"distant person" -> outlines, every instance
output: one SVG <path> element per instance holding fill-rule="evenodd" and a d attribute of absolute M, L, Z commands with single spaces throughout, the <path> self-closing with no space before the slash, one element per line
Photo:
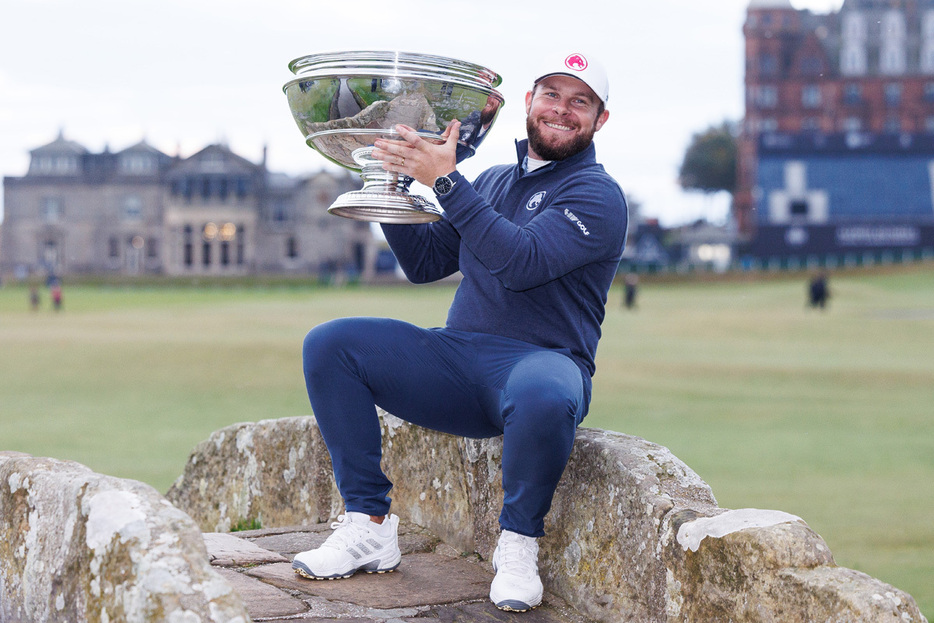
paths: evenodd
<path fill-rule="evenodd" d="M 830 296 L 826 273 L 822 271 L 813 277 L 810 282 L 808 290 L 809 294 L 809 305 L 814 308 L 825 309 L 828 300 Z"/>
<path fill-rule="evenodd" d="M 635 306 L 639 279 L 637 275 L 633 273 L 628 273 L 625 278 L 624 283 L 624 304 L 627 309 L 633 309 Z"/>
<path fill-rule="evenodd" d="M 41 300 L 39 292 L 37 287 L 33 286 L 30 289 L 29 297 L 31 310 L 35 312 L 39 310 L 41 304 Z"/>
<path fill-rule="evenodd" d="M 56 281 L 51 285 L 50 289 L 50 293 L 53 305 L 53 308 L 56 312 L 61 310 L 62 306 L 63 300 L 62 288 L 60 282 Z"/>

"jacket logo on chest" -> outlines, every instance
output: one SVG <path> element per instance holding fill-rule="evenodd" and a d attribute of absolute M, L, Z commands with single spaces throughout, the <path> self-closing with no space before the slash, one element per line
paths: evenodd
<path fill-rule="evenodd" d="M 529 200 L 527 204 L 526 209 L 530 211 L 536 210 L 541 204 L 546 194 L 546 191 L 541 191 L 534 194 Z"/>

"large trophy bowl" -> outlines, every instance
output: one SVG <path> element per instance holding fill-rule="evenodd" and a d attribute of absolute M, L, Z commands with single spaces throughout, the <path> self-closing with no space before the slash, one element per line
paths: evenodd
<path fill-rule="evenodd" d="M 383 51 L 352 51 L 309 55 L 293 60 L 288 66 L 296 77 L 283 86 L 294 119 L 307 144 L 331 161 L 361 174 L 364 184 L 363 189 L 342 194 L 329 208 L 330 213 L 357 220 L 391 223 L 422 223 L 439 220 L 441 212 L 431 201 L 409 192 L 411 177 L 383 170 L 381 162 L 371 156 L 376 139 L 400 139 L 394 127 L 399 123 L 414 128 L 422 139 L 440 143 L 439 136 L 454 119 L 461 121 L 457 150 L 457 162 L 472 156 L 494 122 L 504 100 L 495 89 L 501 82 L 500 76 L 486 68 L 459 60 L 424 54 Z"/>

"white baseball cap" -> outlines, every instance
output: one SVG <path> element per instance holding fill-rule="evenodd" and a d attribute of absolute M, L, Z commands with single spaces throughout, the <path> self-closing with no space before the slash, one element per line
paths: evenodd
<path fill-rule="evenodd" d="M 594 57 L 583 53 L 574 52 L 545 61 L 544 70 L 534 81 L 534 85 L 546 77 L 554 75 L 567 75 L 577 78 L 589 86 L 602 102 L 606 105 L 609 95 L 609 89 L 608 78 L 604 67 L 601 62 Z"/>

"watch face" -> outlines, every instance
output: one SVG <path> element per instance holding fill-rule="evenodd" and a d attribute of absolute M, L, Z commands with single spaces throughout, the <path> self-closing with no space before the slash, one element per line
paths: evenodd
<path fill-rule="evenodd" d="M 453 187 L 453 181 L 449 178 L 445 176 L 437 177 L 434 183 L 434 190 L 436 194 L 440 195 L 444 195 L 451 191 Z"/>

